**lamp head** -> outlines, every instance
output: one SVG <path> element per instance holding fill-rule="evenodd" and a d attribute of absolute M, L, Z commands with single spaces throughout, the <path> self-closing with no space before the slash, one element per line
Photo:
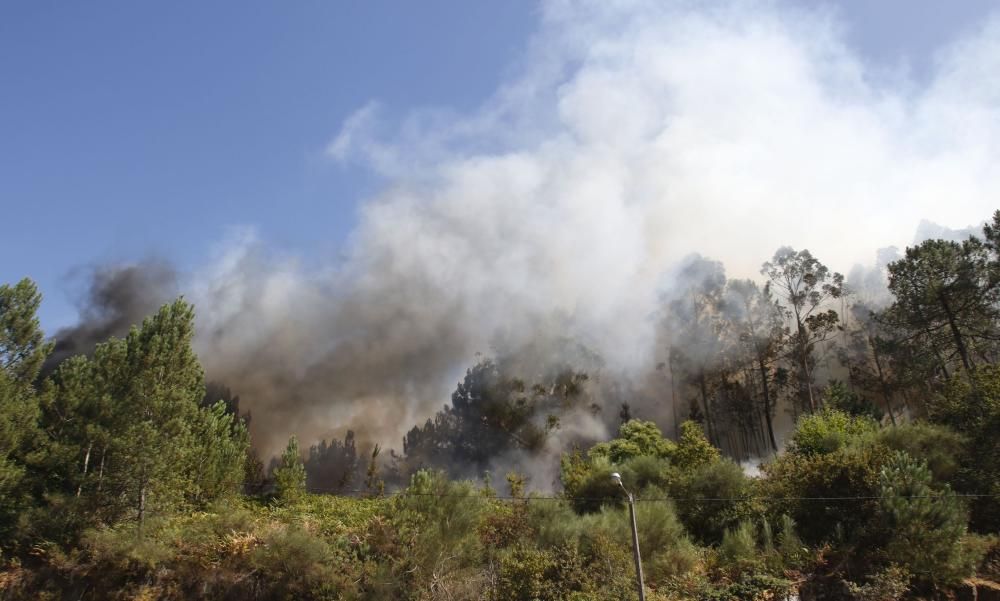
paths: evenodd
<path fill-rule="evenodd" d="M 611 477 L 614 483 L 618 485 L 622 485 L 621 475 L 619 473 L 615 472 L 611 474 Z"/>

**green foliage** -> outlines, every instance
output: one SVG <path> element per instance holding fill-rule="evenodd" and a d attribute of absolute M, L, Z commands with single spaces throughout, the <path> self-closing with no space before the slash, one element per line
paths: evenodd
<path fill-rule="evenodd" d="M 713 462 L 720 457 L 719 450 L 710 443 L 701 427 L 694 421 L 685 421 L 680 428 L 680 438 L 671 459 L 673 464 L 684 470 L 689 470 Z"/>
<path fill-rule="evenodd" d="M 540 461 L 562 414 L 586 407 L 591 380 L 571 366 L 523 369 L 536 357 L 482 362 L 468 371 L 445 410 L 407 435 L 402 454 L 380 462 L 380 445 L 360 461 L 353 437 L 309 449 L 308 471 L 293 436 L 274 474 L 278 503 L 269 503 L 234 494 L 263 476 L 235 397 L 221 386 L 207 391 L 193 348 L 193 309 L 182 300 L 167 305 L 124 337 L 100 343 L 93 353 L 43 368 L 49 349 L 35 317 L 40 297 L 30 281 L 0 288 L 0 598 L 212 599 L 568 599 L 576 601 L 635 598 L 627 496 L 609 475 L 616 471 L 637 500 L 636 515 L 650 601 L 852 597 L 863 601 L 950 597 L 967 577 L 996 578 L 996 537 L 968 533 L 1000 530 L 1000 341 L 1000 210 L 980 240 L 924 242 L 889 268 L 893 305 L 878 316 L 843 299 L 856 329 L 837 336 L 841 317 L 829 301 L 844 298 L 843 280 L 806 252 L 783 247 L 763 269 L 770 283 L 727 282 L 721 264 L 697 258 L 684 265 L 684 291 L 671 300 L 669 379 L 675 412 L 689 401 L 700 421 L 678 424 L 677 441 L 668 440 L 655 422 L 633 419 L 633 407 L 623 404 L 617 437 L 561 456 L 562 497 L 535 497 L 521 474 L 508 473 L 511 499 L 420 466 L 440 466 L 458 474 L 478 474 L 511 451 Z M 790 397 L 798 420 L 786 453 L 777 453 L 772 417 Z M 829 373 L 850 373 L 850 387 L 834 380 L 819 394 L 813 392 L 821 349 L 842 362 Z M 307 476 L 320 486 L 364 485 L 370 494 L 361 500 L 306 493 Z M 749 477 L 719 449 L 736 458 L 775 449 L 760 478 Z M 390 487 L 410 478 L 407 489 L 384 497 L 383 468 Z M 870 397 L 893 409 L 887 428 Z M 533 384 L 515 376 L 531 372 Z"/>
<path fill-rule="evenodd" d="M 587 374 L 569 369 L 563 369 L 535 383 L 530 383 L 516 376 L 512 367 L 487 358 L 469 369 L 451 397 L 451 403 L 422 426 L 412 428 L 404 438 L 405 463 L 412 469 L 431 468 L 453 470 L 458 466 L 471 466 L 471 473 L 478 474 L 489 468 L 490 461 L 503 453 L 516 450 L 532 453 L 540 452 L 553 431 L 559 428 L 558 414 L 585 401 L 588 378 Z"/>
<path fill-rule="evenodd" d="M 802 455 L 825 454 L 834 452 L 853 442 L 877 430 L 878 426 L 874 420 L 865 416 L 853 416 L 837 409 L 825 409 L 818 414 L 806 416 L 800 419 L 794 432 L 788 450 L 790 454 Z"/>
<path fill-rule="evenodd" d="M 631 528 L 627 509 L 607 507 L 596 513 L 578 514 L 564 503 L 529 503 L 528 517 L 539 548 L 557 553 L 563 549 L 576 548 L 599 573 L 592 576 L 598 580 L 589 587 L 618 586 L 628 591 L 633 571 L 631 564 Z M 636 520 L 640 533 L 640 546 L 648 584 L 654 585 L 685 577 L 697 569 L 700 561 L 700 553 L 686 533 L 671 504 L 658 501 L 644 501 L 639 497 L 636 506 Z M 645 493 L 651 499 L 661 499 L 664 493 L 654 488 Z"/>
<path fill-rule="evenodd" d="M 761 489 L 763 494 L 772 498 L 767 509 L 775 524 L 785 514 L 798 525 L 798 533 L 806 544 L 815 546 L 825 543 L 852 540 L 861 535 L 877 516 L 878 506 L 876 501 L 879 470 L 889 453 L 885 448 L 873 445 L 847 446 L 830 453 L 788 453 L 761 467 L 765 474 Z"/>
<path fill-rule="evenodd" d="M 237 493 L 241 488 L 246 474 L 245 463 L 248 457 L 249 445 L 249 435 L 243 422 L 228 410 L 224 402 L 220 401 L 211 406 L 199 409 L 192 428 L 196 445 L 201 447 L 194 450 L 197 458 L 193 465 L 190 499 L 197 505 L 203 505 L 214 500 Z"/>
<path fill-rule="evenodd" d="M 790 344 L 798 382 L 798 394 L 800 406 L 804 411 L 816 411 L 816 401 L 813 389 L 814 350 L 816 345 L 825 340 L 837 328 L 839 315 L 831 309 L 824 310 L 824 303 L 830 299 L 840 298 L 844 291 L 844 278 L 840 273 L 832 272 L 807 250 L 796 251 L 789 247 L 780 247 L 772 259 L 762 265 L 761 273 L 769 279 L 765 289 L 769 293 L 772 289 L 785 305 L 780 305 L 791 324 Z"/>
<path fill-rule="evenodd" d="M 695 539 L 703 544 L 719 544 L 726 530 L 732 528 L 756 512 L 753 502 L 749 498 L 750 482 L 739 466 L 730 460 L 720 459 L 701 465 L 683 477 L 674 490 L 678 499 L 678 514 L 686 529 Z"/>
<path fill-rule="evenodd" d="M 406 556 L 400 559 L 396 569 L 410 577 L 418 592 L 424 592 L 434 585 L 444 591 L 456 591 L 463 588 L 483 558 L 484 550 L 482 539 L 478 535 L 486 513 L 490 506 L 490 500 L 476 493 L 472 482 L 451 482 L 443 473 L 420 470 L 411 477 L 410 486 L 399 496 L 394 499 L 395 522 L 399 525 L 399 536 L 407 548 Z"/>
<path fill-rule="evenodd" d="M 230 444 L 225 441 L 233 435 L 231 424 L 211 409 L 199 409 L 204 393 L 202 369 L 192 348 L 194 314 L 192 308 L 181 300 L 165 306 L 122 339 L 112 339 L 96 348 L 89 368 L 81 359 L 67 367 L 75 373 L 60 373 L 65 385 L 57 392 L 80 400 L 58 400 L 59 405 L 72 407 L 86 415 L 95 416 L 93 427 L 85 430 L 63 430 L 57 441 L 101 454 L 96 475 L 92 456 L 74 465 L 64 466 L 69 481 L 81 481 L 77 488 L 96 504 L 106 507 L 105 518 L 112 523 L 120 519 L 136 519 L 141 523 L 152 513 L 169 511 L 191 501 L 205 502 L 220 491 L 226 479 L 224 461 L 232 461 L 234 470 L 242 465 L 240 440 Z M 89 372 L 93 386 L 89 393 L 79 380 Z M 203 439 L 198 436 L 218 437 L 222 440 Z"/>
<path fill-rule="evenodd" d="M 302 461 L 297 438 L 293 435 L 289 440 L 278 465 L 274 471 L 275 491 L 276 498 L 283 503 L 293 504 L 302 499 L 306 491 L 306 472 Z"/>
<path fill-rule="evenodd" d="M 619 486 L 613 482 L 611 475 L 617 468 L 604 458 L 599 457 L 589 461 L 578 458 L 569 462 L 564 458 L 563 482 L 564 493 L 577 511 L 582 513 L 599 511 L 605 505 L 618 505 L 623 502 L 624 496 Z M 621 474 L 626 486 L 633 486 L 631 474 L 626 470 Z"/>
<path fill-rule="evenodd" d="M 47 356 L 52 348 L 52 344 L 45 342 L 37 315 L 41 302 L 41 295 L 33 281 L 25 278 L 13 286 L 4 284 L 0 286 L 0 368 L 11 381 L 24 385 L 31 385 L 38 375 Z"/>
<path fill-rule="evenodd" d="M 954 484 L 960 477 L 961 465 L 968 451 L 969 442 L 967 438 L 946 426 L 922 422 L 913 422 L 879 430 L 877 438 L 878 442 L 895 451 L 903 451 L 913 457 L 918 457 L 927 463 L 935 481 Z"/>
<path fill-rule="evenodd" d="M 867 582 L 862 585 L 847 581 L 847 591 L 858 601 L 899 601 L 910 588 L 909 583 L 911 576 L 906 569 L 896 565 L 892 565 L 887 568 L 870 576 Z"/>
<path fill-rule="evenodd" d="M 237 493 L 242 482 L 249 440 L 244 424 L 221 405 L 202 406 L 204 390 L 202 369 L 191 346 L 194 332 L 194 314 L 191 306 L 180 300 L 165 306 L 122 339 L 111 339 L 97 346 L 91 358 L 80 356 L 63 361 L 41 393 L 39 422 L 43 435 L 37 451 L 31 456 L 37 509 L 22 522 L 24 532 L 71 544 L 85 527 L 111 527 L 123 521 L 145 522 L 152 516 L 163 516 L 175 511 L 203 508 L 217 499 Z M 61 518 L 54 521 L 45 517 L 45 513 L 57 513 Z"/>
<path fill-rule="evenodd" d="M 635 457 L 648 456 L 663 458 L 668 458 L 675 454 L 677 446 L 672 442 L 664 438 L 660 429 L 652 422 L 633 419 L 622 424 L 619 429 L 618 436 L 611 441 L 594 445 L 589 452 L 590 457 L 606 457 L 612 464 L 620 464 Z"/>
<path fill-rule="evenodd" d="M 719 546 L 719 558 L 732 569 L 739 570 L 747 569 L 760 564 L 762 558 L 757 548 L 757 531 L 752 521 L 743 520 L 736 527 L 726 530 Z"/>
<path fill-rule="evenodd" d="M 307 598 L 322 598 L 335 599 L 338 585 L 346 588 L 345 576 L 336 564 L 338 559 L 334 550 L 324 539 L 300 527 L 292 526 L 270 530 L 262 538 L 261 542 L 249 555 L 249 565 L 272 579 L 271 586 L 275 597 L 292 599 Z"/>
<path fill-rule="evenodd" d="M 25 279 L 14 286 L 0 285 L 0 537 L 6 538 L 28 501 L 25 479 L 27 462 L 38 435 L 37 424 L 39 409 L 34 382 L 45 359 L 51 349 L 51 344 L 46 344 L 36 314 L 42 298 L 31 280 Z"/>
<path fill-rule="evenodd" d="M 981 557 L 977 557 L 963 544 L 968 518 L 967 511 L 947 485 L 940 489 L 934 488 L 931 473 L 925 462 L 914 459 L 904 452 L 896 452 L 886 463 L 879 473 L 880 515 L 890 537 L 885 546 L 885 551 L 892 561 L 909 572 L 916 582 L 926 585 L 955 584 L 972 574 Z"/>
<path fill-rule="evenodd" d="M 505 478 L 508 484 L 510 496 L 516 499 L 523 498 L 525 493 L 526 480 L 524 476 L 514 471 L 511 471 L 506 474 Z"/>
<path fill-rule="evenodd" d="M 982 532 L 1000 532 L 1000 463 L 997 459 L 1000 455 L 1000 366 L 982 366 L 969 373 L 952 377 L 941 393 L 932 397 L 927 404 L 931 421 L 948 426 L 968 438 L 967 452 L 962 455 L 959 474 L 955 481 L 956 488 L 961 492 L 983 495 L 973 501 L 971 522 L 973 529 Z"/>
<path fill-rule="evenodd" d="M 673 492 L 684 474 L 719 460 L 719 451 L 710 444 L 701 428 L 696 422 L 686 421 L 681 426 L 681 437 L 677 443 L 665 439 L 658 428 L 650 422 L 633 420 L 621 426 L 619 438 L 595 445 L 586 455 L 578 451 L 562 456 L 560 477 L 566 496 L 579 512 L 595 512 L 604 504 L 619 505 L 625 498 L 619 486 L 612 481 L 610 473 L 619 472 L 623 483 L 629 490 L 640 491 L 647 487 L 657 487 Z"/>
<path fill-rule="evenodd" d="M 1000 413 L 1000 366 L 984 366 L 965 376 L 950 379 L 941 394 L 932 396 L 928 402 L 929 417 L 932 421 L 950 426 L 962 433 L 977 433 L 984 430 L 991 430 L 996 427 Z"/>
<path fill-rule="evenodd" d="M 250 599 L 358 599 L 362 584 L 372 569 L 367 551 L 352 543 L 365 535 L 384 509 L 384 502 L 309 496 L 294 509 L 229 500 L 210 507 L 208 511 L 149 518 L 139 533 L 138 524 L 130 523 L 87 531 L 78 548 L 68 554 L 51 545 L 36 548 L 34 560 L 44 566 L 37 575 L 45 581 L 30 583 L 29 592 L 54 587 L 57 599 L 83 589 L 93 598 L 110 599 L 149 598 L 183 600 Z M 16 598 L 38 598 L 28 595 Z"/>
<path fill-rule="evenodd" d="M 31 390 L 14 382 L 4 371 L 0 369 L 0 535 L 9 532 L 25 503 L 25 492 L 22 486 L 26 471 L 24 467 L 26 444 L 34 435 L 38 411 L 37 402 Z"/>
<path fill-rule="evenodd" d="M 584 572 L 583 558 L 574 547 L 562 547 L 550 551 L 521 546 L 502 553 L 500 557 L 495 596 L 495 601 L 516 601 L 525 600 L 554 601 L 565 599 L 568 595 L 585 590 L 588 578 Z"/>
<path fill-rule="evenodd" d="M 976 365 L 976 356 L 988 353 L 995 338 L 998 283 L 994 270 L 989 267 L 991 259 L 989 246 L 972 237 L 964 241 L 929 240 L 906 250 L 905 257 L 888 265 L 889 289 L 896 299 L 883 318 L 897 327 L 913 332 L 906 344 L 929 348 L 936 360 L 935 368 L 945 374 L 956 365 L 944 357 L 955 357 L 957 366 L 969 373 Z"/>
<path fill-rule="evenodd" d="M 879 423 L 882 419 L 885 413 L 868 399 L 850 389 L 847 385 L 840 381 L 834 380 L 823 390 L 823 406 L 848 414 L 853 417 L 867 417 Z"/>
<path fill-rule="evenodd" d="M 366 470 L 365 487 L 369 494 L 380 496 L 384 494 L 385 488 L 385 483 L 379 476 L 379 467 L 378 458 L 381 451 L 381 446 L 377 444 L 373 447 L 368 466 Z"/>
<path fill-rule="evenodd" d="M 789 515 L 785 514 L 780 517 L 781 530 L 778 537 L 776 549 L 780 556 L 784 565 L 794 569 L 800 569 L 805 566 L 809 555 L 809 550 L 799 537 L 796 531 L 796 526 L 794 521 Z"/>

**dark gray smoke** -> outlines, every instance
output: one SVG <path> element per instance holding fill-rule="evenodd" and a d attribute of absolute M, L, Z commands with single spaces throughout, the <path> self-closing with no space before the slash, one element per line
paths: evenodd
<path fill-rule="evenodd" d="M 80 317 L 78 325 L 59 330 L 54 337 L 55 346 L 43 369 L 43 373 L 48 373 L 69 356 L 81 354 L 90 354 L 96 345 L 113 336 L 124 336 L 131 326 L 138 324 L 147 316 L 155 312 L 163 303 L 172 299 L 178 292 L 177 274 L 169 264 L 160 260 L 150 259 L 135 264 L 93 267 L 84 274 L 87 280 L 86 288 L 77 303 Z"/>

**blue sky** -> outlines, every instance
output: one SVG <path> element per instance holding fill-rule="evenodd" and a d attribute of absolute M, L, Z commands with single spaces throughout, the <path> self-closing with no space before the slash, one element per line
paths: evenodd
<path fill-rule="evenodd" d="M 194 269 L 231 226 L 250 225 L 269 243 L 307 258 L 334 256 L 356 221 L 355 208 L 380 185 L 362 166 L 335 164 L 323 152 L 348 116 L 375 99 L 392 118 L 421 107 L 444 107 L 468 112 L 488 98 L 516 62 L 537 24 L 539 7 L 528 1 L 472 2 L 425 0 L 418 2 L 214 2 L 184 3 L 100 2 L 72 3 L 37 0 L 0 5 L 0 196 L 5 253 L 0 253 L 0 282 L 34 277 L 47 297 L 41 317 L 48 329 L 73 321 L 74 286 L 65 276 L 80 265 L 134 260 L 151 254 L 167 258 L 184 270 Z M 890 68 L 908 63 L 917 83 L 932 61 L 935 48 L 975 26 L 992 4 L 986 1 L 954 2 L 858 1 L 829 5 L 842 16 L 849 42 L 870 60 Z"/>
<path fill-rule="evenodd" d="M 533 6 L 517 0 L 497 3 L 423 2 L 232 2 L 159 5 L 131 2 L 81 3 L 47 2 L 5 3 L 0 12 L 0 188 L 6 245 L 20 250 L 0 258 L 0 280 L 9 281 L 28 275 L 39 281 L 47 297 L 43 316 L 48 323 L 73 319 L 62 276 L 76 264 L 135 259 L 154 252 L 186 268 L 197 263 L 228 226 L 249 224 L 275 245 L 325 252 L 335 248 L 352 224 L 354 204 L 372 188 L 362 169 L 343 169 L 324 158 L 323 150 L 347 116 L 370 99 L 380 99 L 389 111 L 424 105 L 473 106 L 489 93 L 532 26 Z"/>

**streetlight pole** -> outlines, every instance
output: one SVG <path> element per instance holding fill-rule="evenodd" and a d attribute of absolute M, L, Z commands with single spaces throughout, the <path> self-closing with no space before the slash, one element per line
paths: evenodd
<path fill-rule="evenodd" d="M 644 583 L 639 545 L 637 526 L 635 513 L 634 498 L 631 492 L 626 489 L 623 484 L 619 473 L 612 473 L 612 480 L 619 485 L 626 494 L 628 500 L 631 523 L 632 541 L 632 547 L 636 573 L 639 601 L 645 601 Z"/>

